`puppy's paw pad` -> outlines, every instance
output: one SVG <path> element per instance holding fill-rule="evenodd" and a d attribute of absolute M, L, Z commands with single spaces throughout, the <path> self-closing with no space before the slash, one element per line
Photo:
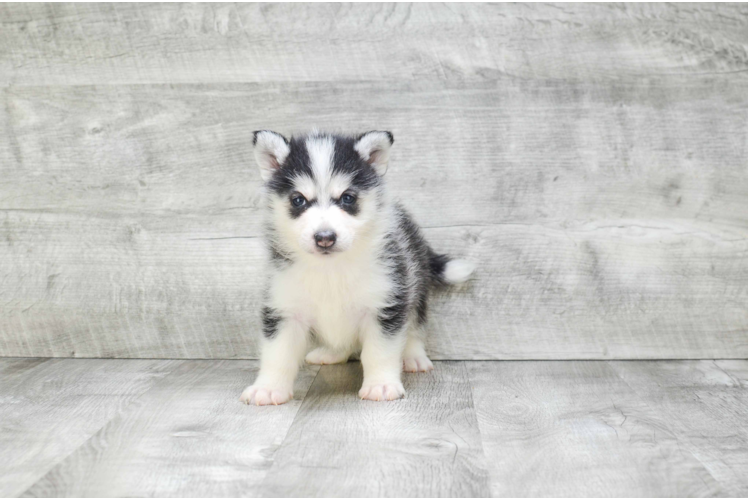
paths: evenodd
<path fill-rule="evenodd" d="M 349 357 L 324 348 L 317 348 L 306 354 L 305 361 L 309 364 L 324 365 L 342 363 L 346 361 Z"/>
<path fill-rule="evenodd" d="M 429 358 L 425 356 L 416 356 L 403 359 L 403 371 L 408 372 L 426 372 L 434 369 L 433 365 Z"/>
<path fill-rule="evenodd" d="M 291 391 L 284 389 L 275 389 L 253 385 L 246 388 L 243 392 L 240 398 L 240 401 L 246 404 L 254 404 L 258 406 L 271 405 L 277 405 L 282 404 L 292 399 L 293 395 Z"/>
<path fill-rule="evenodd" d="M 392 401 L 403 397 L 405 393 L 403 385 L 399 382 L 392 382 L 394 383 L 364 385 L 359 392 L 359 398 L 374 401 Z"/>

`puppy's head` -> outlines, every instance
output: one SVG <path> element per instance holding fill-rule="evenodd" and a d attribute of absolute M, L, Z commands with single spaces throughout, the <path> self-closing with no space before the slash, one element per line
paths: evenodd
<path fill-rule="evenodd" d="M 255 157 L 268 192 L 274 232 L 275 242 L 291 252 L 300 252 L 327 258 L 352 249 L 377 217 L 377 199 L 380 194 L 381 177 L 386 171 L 393 138 L 390 132 L 374 131 L 355 137 L 347 137 L 317 133 L 288 140 L 278 133 L 262 130 L 254 133 Z"/>

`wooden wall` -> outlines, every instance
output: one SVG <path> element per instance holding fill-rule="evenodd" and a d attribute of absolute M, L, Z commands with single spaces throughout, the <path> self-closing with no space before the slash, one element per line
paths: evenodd
<path fill-rule="evenodd" d="M 437 295 L 433 305 L 430 351 L 436 359 L 748 358 L 748 4 L 554 4 L 549 5 L 429 4 L 1 4 L 0 9 L 0 356 L 251 358 L 257 356 L 258 292 L 262 279 L 258 176 L 251 149 L 251 130 L 269 128 L 288 133 L 316 127 L 344 131 L 390 129 L 396 139 L 388 178 L 393 188 L 417 218 L 435 248 L 478 261 L 478 276 L 470 285 Z"/>

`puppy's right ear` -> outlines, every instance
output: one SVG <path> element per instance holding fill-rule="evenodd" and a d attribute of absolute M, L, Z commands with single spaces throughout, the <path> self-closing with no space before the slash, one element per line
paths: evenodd
<path fill-rule="evenodd" d="M 394 140 L 392 133 L 388 131 L 370 131 L 358 137 L 354 145 L 354 149 L 358 152 L 362 159 L 371 165 L 380 176 L 385 175 L 389 159 L 389 153 Z"/>
<path fill-rule="evenodd" d="M 286 159 L 290 151 L 289 142 L 285 137 L 275 132 L 267 130 L 254 131 L 253 143 L 254 147 L 255 158 L 260 169 L 261 178 L 266 182 L 271 179 L 273 175 L 280 167 Z"/>

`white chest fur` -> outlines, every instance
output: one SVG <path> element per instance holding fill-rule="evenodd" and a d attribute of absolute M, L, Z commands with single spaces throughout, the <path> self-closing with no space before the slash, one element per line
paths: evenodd
<path fill-rule="evenodd" d="M 272 306 L 315 332 L 324 343 L 335 348 L 345 348 L 357 344 L 359 327 L 366 316 L 375 313 L 386 305 L 390 287 L 386 269 L 380 263 L 370 259 L 340 259 L 336 256 L 322 256 L 310 261 L 297 262 L 273 276 L 270 291 L 270 301 Z"/>

